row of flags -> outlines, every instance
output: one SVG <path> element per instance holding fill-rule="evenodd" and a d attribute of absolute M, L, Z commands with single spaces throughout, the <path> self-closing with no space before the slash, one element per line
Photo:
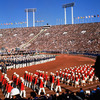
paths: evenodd
<path fill-rule="evenodd" d="M 1 23 L 0 25 L 14 25 L 21 24 L 25 24 L 27 22 L 16 22 L 14 23 Z"/>
<path fill-rule="evenodd" d="M 74 19 L 80 19 L 91 18 L 100 17 L 99 15 L 91 15 L 87 16 L 79 17 L 74 17 Z"/>
<path fill-rule="evenodd" d="M 26 24 L 28 22 L 15 22 L 13 23 L 0 23 L 0 25 L 15 25 L 22 24 Z M 44 22 L 44 20 L 39 20 L 41 21 L 36 20 L 38 21 L 35 21 L 35 23 L 42 22 Z"/>

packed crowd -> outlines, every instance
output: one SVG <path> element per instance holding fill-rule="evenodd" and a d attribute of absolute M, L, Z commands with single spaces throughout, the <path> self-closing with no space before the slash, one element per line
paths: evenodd
<path fill-rule="evenodd" d="M 84 53 L 85 52 L 99 54 L 100 52 L 99 50 L 100 46 L 100 23 L 85 23 L 87 24 L 82 24 L 66 25 L 62 25 L 52 26 L 44 32 L 37 37 L 27 48 L 28 49 L 36 50 L 41 51 L 57 51 L 76 52 L 80 52 Z M 0 30 L 0 34 L 2 34 L 2 36 L 0 38 L 0 45 L 1 49 L 3 47 L 10 49 L 13 48 L 20 47 L 26 43 L 30 40 L 37 34 L 39 33 L 42 28 L 43 27 L 37 27 L 35 28 L 31 27 L 29 28 L 22 28 L 6 29 L 2 29 Z"/>
<path fill-rule="evenodd" d="M 2 91 L 4 94 L 6 99 L 7 98 L 12 98 L 13 92 L 11 96 L 11 92 L 12 88 L 16 88 L 21 92 L 19 92 L 21 97 L 23 98 L 27 97 L 26 96 L 25 86 L 32 89 L 36 92 L 36 94 L 40 95 L 42 94 L 46 94 L 45 87 L 46 87 L 50 90 L 55 92 L 59 95 L 62 91 L 60 84 L 62 83 L 63 84 L 74 86 L 76 89 L 76 87 L 85 86 L 88 84 L 93 84 L 93 82 L 97 82 L 99 81 L 98 77 L 96 77 L 94 73 L 94 67 L 93 69 L 91 65 L 85 65 L 82 66 L 81 64 L 79 67 L 74 66 L 76 67 L 64 68 L 66 69 L 61 69 L 58 71 L 55 72 L 57 73 L 50 72 L 50 74 L 47 73 L 49 72 L 39 71 L 41 70 L 36 70 L 36 72 L 34 74 L 27 71 L 26 70 L 23 76 L 24 77 L 20 77 L 15 71 L 14 74 L 12 76 L 12 80 L 9 80 L 8 76 L 7 78 L 7 74 L 2 73 L 1 79 L 2 87 Z M 86 92 L 90 94 L 90 92 L 88 91 Z M 29 100 L 31 100 L 30 98 Z M 51 100 L 53 100 L 52 98 Z M 69 98 L 68 100 L 70 100 Z"/>
<path fill-rule="evenodd" d="M 48 51 L 60 51 L 60 52 L 62 51 L 71 52 L 90 53 L 96 53 L 100 54 L 100 49 L 99 51 L 100 45 L 99 46 L 100 42 L 100 33 L 99 35 L 100 28 L 99 30 L 100 23 L 86 23 L 88 24 L 83 24 L 67 25 L 63 25 L 51 26 L 51 28 L 50 28 L 46 31 L 40 35 L 38 37 L 36 40 L 32 42 L 32 45 L 28 48 L 33 48 L 34 46 L 34 49 Z"/>
<path fill-rule="evenodd" d="M 34 35 L 38 34 L 42 28 L 43 27 L 32 27 L 28 28 L 14 28 L 4 29 L 0 29 L 0 35 L 1 33 L 0 40 L 0 48 L 4 47 L 5 48 L 9 49 L 14 48 L 21 46 L 21 45 L 26 43 L 28 41 L 33 37 L 34 37 Z"/>

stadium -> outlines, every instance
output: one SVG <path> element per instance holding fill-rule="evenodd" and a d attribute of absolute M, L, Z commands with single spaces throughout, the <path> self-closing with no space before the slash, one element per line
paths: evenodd
<path fill-rule="evenodd" d="M 44 20 L 36 21 L 35 18 L 35 14 L 38 10 L 38 8 L 26 8 L 24 9 L 26 21 L 20 21 L 17 23 L 7 23 L 1 24 L 0 35 L 0 99 L 3 100 L 59 100 L 100 100 L 100 80 L 99 82 L 100 74 L 100 37 L 100 22 L 98 21 L 99 15 L 95 16 L 96 15 L 81 17 L 74 17 L 73 10 L 74 6 L 76 6 L 74 2 L 68 3 L 62 4 L 62 10 L 64 10 L 64 20 L 63 25 L 60 19 L 60 24 L 52 25 L 47 22 L 46 20 L 46 24 L 38 26 L 36 23 L 44 23 Z M 66 10 L 71 8 L 71 23 L 67 22 L 67 14 Z M 29 20 L 29 13 L 32 13 L 33 16 L 32 21 Z M 93 18 L 97 18 L 97 22 L 93 21 L 92 22 Z M 21 24 L 21 25 L 25 24 L 27 26 L 15 26 Z M 86 21 L 91 17 L 91 22 Z M 33 26 L 30 26 L 30 22 L 32 22 Z M 79 21 L 83 21 L 80 24 Z"/>

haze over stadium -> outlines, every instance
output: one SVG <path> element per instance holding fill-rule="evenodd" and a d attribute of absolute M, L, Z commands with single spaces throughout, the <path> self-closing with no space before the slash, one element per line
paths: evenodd
<path fill-rule="evenodd" d="M 99 5 L 100 1 L 90 0 L 83 0 L 85 1 L 79 0 L 2 0 L 0 4 L 0 13 L 1 11 L 0 18 L 0 100 L 99 100 L 100 98 L 100 39 L 100 13 L 99 9 L 100 9 Z"/>

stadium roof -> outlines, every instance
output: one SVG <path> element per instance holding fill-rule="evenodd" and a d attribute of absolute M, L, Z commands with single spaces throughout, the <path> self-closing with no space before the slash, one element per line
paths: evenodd
<path fill-rule="evenodd" d="M 67 3 L 69 4 L 65 4 L 62 6 L 63 8 L 72 7 L 74 6 L 74 3 Z"/>
<path fill-rule="evenodd" d="M 25 12 L 28 12 L 26 11 L 31 12 L 35 12 L 36 10 L 36 8 L 28 8 L 30 9 L 25 9 Z"/>

